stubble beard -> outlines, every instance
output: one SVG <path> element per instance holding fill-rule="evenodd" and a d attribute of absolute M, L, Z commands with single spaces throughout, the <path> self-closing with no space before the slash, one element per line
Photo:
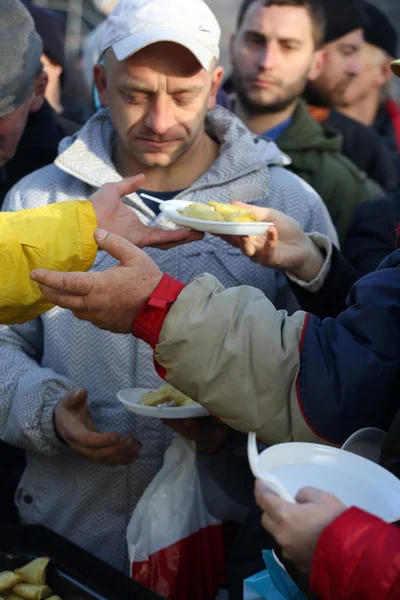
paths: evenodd
<path fill-rule="evenodd" d="M 292 105 L 301 97 L 307 82 L 307 77 L 306 75 L 295 84 L 285 90 L 281 87 L 282 93 L 280 97 L 270 101 L 254 100 L 247 91 L 241 76 L 234 72 L 232 75 L 236 94 L 241 106 L 248 115 L 258 115 L 277 114 L 284 111 Z"/>

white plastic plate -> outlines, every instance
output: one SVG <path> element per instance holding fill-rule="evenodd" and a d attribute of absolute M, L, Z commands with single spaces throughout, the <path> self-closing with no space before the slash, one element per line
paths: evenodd
<path fill-rule="evenodd" d="M 269 473 L 278 478 L 291 494 L 295 497 L 300 488 L 307 486 L 315 487 L 334 494 L 347 506 L 356 506 L 389 522 L 397 521 L 400 517 L 400 480 L 383 468 L 367 459 L 339 449 L 311 443 L 292 442 L 275 445 L 263 451 L 259 456 L 258 468 L 261 472 Z"/>
<path fill-rule="evenodd" d="M 126 409 L 133 413 L 146 417 L 150 417 L 164 419 L 176 419 L 191 418 L 209 416 L 209 412 L 200 405 L 194 405 L 182 407 L 150 407 L 139 404 L 141 398 L 144 393 L 155 390 L 140 388 L 121 389 L 117 394 L 118 400 L 124 405 Z"/>
<path fill-rule="evenodd" d="M 176 211 L 182 210 L 193 202 L 181 200 L 169 200 L 160 205 L 161 211 L 164 212 L 168 219 L 177 225 L 208 233 L 245 236 L 252 235 L 262 235 L 267 232 L 272 223 L 266 222 L 242 223 L 234 223 L 218 221 L 208 221 L 199 219 L 195 219 L 183 216 Z"/>

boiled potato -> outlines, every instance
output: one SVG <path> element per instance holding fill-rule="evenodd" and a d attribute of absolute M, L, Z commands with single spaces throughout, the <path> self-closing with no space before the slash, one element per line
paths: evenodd
<path fill-rule="evenodd" d="M 224 221 L 223 217 L 212 209 L 211 207 L 205 204 L 199 203 L 192 203 L 186 207 L 181 211 L 179 211 L 183 216 L 196 219 L 214 221 Z"/>
<path fill-rule="evenodd" d="M 157 391 L 155 392 L 148 392 L 142 395 L 139 403 L 146 406 L 152 406 L 154 407 L 162 405 L 175 406 L 173 407 L 195 405 L 196 403 L 188 397 L 174 388 L 173 386 L 166 384 Z"/>
<path fill-rule="evenodd" d="M 60 596 L 54 595 L 53 595 L 48 598 L 46 599 L 49 600 L 62 600 Z"/>
<path fill-rule="evenodd" d="M 1 598 L 0 600 L 23 600 L 22 597 L 17 595 L 13 593 L 10 593 L 9 595 L 8 593 L 5 599 Z"/>
<path fill-rule="evenodd" d="M 13 593 L 17 594 L 17 595 L 26 600 L 42 600 L 52 595 L 52 590 L 46 585 L 37 585 L 31 584 L 19 583 L 12 588 Z"/>
<path fill-rule="evenodd" d="M 38 558 L 21 567 L 23 568 L 15 569 L 15 573 L 20 576 L 22 581 L 26 583 L 40 585 L 45 585 L 46 569 L 50 559 L 48 558 Z"/>
<path fill-rule="evenodd" d="M 11 588 L 22 581 L 22 578 L 17 574 L 11 571 L 5 571 L 0 573 L 0 592 L 2 592 Z"/>
<path fill-rule="evenodd" d="M 211 200 L 208 204 L 215 209 L 215 211 L 225 217 L 231 214 L 244 212 L 245 213 L 249 212 L 247 208 L 237 206 L 227 203 L 221 203 Z"/>
<path fill-rule="evenodd" d="M 225 221 L 239 223 L 250 223 L 259 222 L 259 219 L 252 213 L 248 211 L 244 212 L 237 212 L 225 215 Z"/>

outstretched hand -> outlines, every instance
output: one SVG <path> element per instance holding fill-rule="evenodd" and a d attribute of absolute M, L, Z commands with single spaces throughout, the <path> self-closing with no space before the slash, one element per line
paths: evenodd
<path fill-rule="evenodd" d="M 162 277 L 162 273 L 148 255 L 125 239 L 102 230 L 97 230 L 94 235 L 98 246 L 119 261 L 119 265 L 102 272 L 73 273 L 50 271 L 41 269 L 31 272 L 31 278 L 38 283 L 45 298 L 51 303 L 72 311 L 77 318 L 89 321 L 97 327 L 117 333 L 128 333 L 132 331 L 134 319 L 151 294 L 158 285 Z"/>
<path fill-rule="evenodd" d="M 280 269 L 291 273 L 304 281 L 310 281 L 318 274 L 324 264 L 324 258 L 321 252 L 303 230 L 301 226 L 297 221 L 285 214 L 274 209 L 255 206 L 235 201 L 233 204 L 243 207 L 257 216 L 261 221 L 274 223 L 264 235 L 252 236 L 219 236 L 231 245 L 239 248 L 247 257 L 265 267 Z"/>
<path fill-rule="evenodd" d="M 115 183 L 108 183 L 99 188 L 89 199 L 93 204 L 96 214 L 99 228 L 121 236 L 140 248 L 147 247 L 153 247 L 163 250 L 202 239 L 205 234 L 187 229 L 165 230 L 144 225 L 134 211 L 122 203 L 121 197 L 134 193 L 140 188 L 144 180 L 144 175 L 137 175 Z"/>

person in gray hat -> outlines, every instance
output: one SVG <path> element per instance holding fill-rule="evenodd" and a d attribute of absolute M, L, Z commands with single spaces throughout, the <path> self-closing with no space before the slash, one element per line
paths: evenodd
<path fill-rule="evenodd" d="M 27 174 L 52 162 L 57 154 L 57 147 L 64 134 L 63 128 L 57 121 L 54 112 L 45 101 L 45 95 L 48 78 L 42 67 L 41 60 L 43 49 L 42 40 L 36 31 L 32 17 L 19 0 L 1 0 L 0 39 L 0 54 L 2 58 L 0 65 L 0 206 L 10 188 Z"/>

